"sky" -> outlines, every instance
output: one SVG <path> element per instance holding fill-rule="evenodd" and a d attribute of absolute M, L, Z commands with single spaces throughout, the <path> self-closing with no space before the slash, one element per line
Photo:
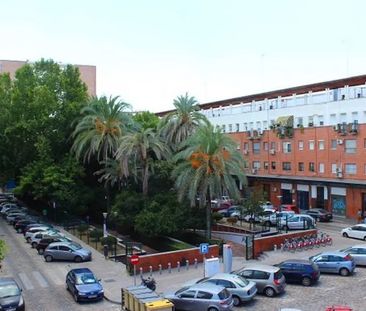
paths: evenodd
<path fill-rule="evenodd" d="M 36 61 L 43 58 L 63 63 L 96 65 L 97 69 L 97 95 L 118 96 L 132 105 L 135 111 L 146 110 L 157 112 L 173 109 L 173 100 L 186 92 L 200 103 L 204 103 L 305 84 L 337 79 L 366 73 L 366 41 L 364 33 L 366 28 L 366 1 L 362 0 L 320 0 L 178 0 L 87 0 L 0 0 L 0 59 Z"/>

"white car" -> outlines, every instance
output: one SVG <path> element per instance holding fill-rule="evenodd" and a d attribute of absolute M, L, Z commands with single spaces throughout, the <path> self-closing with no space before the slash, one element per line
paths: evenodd
<path fill-rule="evenodd" d="M 283 211 L 281 212 L 274 212 L 268 216 L 263 220 L 266 225 L 268 226 L 277 224 L 277 220 L 281 222 L 282 220 L 286 221 L 286 216 L 288 219 L 294 215 L 295 215 L 295 212 L 293 211 Z"/>
<path fill-rule="evenodd" d="M 36 232 L 31 235 L 30 239 L 30 243 L 32 247 L 32 248 L 36 248 L 36 247 L 40 241 L 41 240 L 46 237 L 56 237 L 54 236 L 61 237 L 65 237 L 64 235 L 60 233 L 53 230 L 47 230 L 49 231 L 40 232 Z"/>
<path fill-rule="evenodd" d="M 308 229 L 312 227 L 315 227 L 316 223 L 313 217 L 309 216 L 310 215 L 298 214 L 294 214 L 286 220 L 287 219 L 281 219 L 281 226 L 282 230 L 301 229 Z"/>
<path fill-rule="evenodd" d="M 49 230 L 50 228 L 45 226 L 39 227 L 33 227 L 28 230 L 25 234 L 24 236 L 27 242 L 30 243 L 32 235 L 37 232 L 45 232 Z"/>
<path fill-rule="evenodd" d="M 361 239 L 366 241 L 366 224 L 359 224 L 351 227 L 346 228 L 341 231 L 342 236 L 345 237 L 352 238 Z"/>

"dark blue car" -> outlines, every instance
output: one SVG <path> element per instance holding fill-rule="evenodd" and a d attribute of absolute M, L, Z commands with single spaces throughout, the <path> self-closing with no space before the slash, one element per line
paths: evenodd
<path fill-rule="evenodd" d="M 23 311 L 25 310 L 25 305 L 24 300 L 22 295 L 22 291 L 14 279 L 9 277 L 0 278 L 0 310 L 4 310 Z"/>
<path fill-rule="evenodd" d="M 103 299 L 104 295 L 104 291 L 102 285 L 100 284 L 100 280 L 96 279 L 96 278 L 90 269 L 86 268 L 78 268 L 69 271 L 66 277 L 66 287 L 68 291 L 72 294 L 76 302 L 83 301 L 92 301 L 99 300 Z"/>
<path fill-rule="evenodd" d="M 320 274 L 319 268 L 316 264 L 309 260 L 294 259 L 290 259 L 282 262 L 280 264 L 274 265 L 279 267 L 284 275 L 286 279 L 286 283 L 299 283 L 305 286 L 309 286 L 315 283 L 319 280 Z"/>

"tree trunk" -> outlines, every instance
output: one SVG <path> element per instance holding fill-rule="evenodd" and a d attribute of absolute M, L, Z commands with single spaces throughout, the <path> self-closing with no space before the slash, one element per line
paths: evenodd
<path fill-rule="evenodd" d="M 149 169 L 147 161 L 146 160 L 144 167 L 143 184 L 143 195 L 146 197 L 148 193 L 148 183 L 149 173 Z"/>
<path fill-rule="evenodd" d="M 208 199 L 206 205 L 206 236 L 207 240 L 210 240 L 211 238 L 211 196 L 209 188 L 207 194 Z"/>

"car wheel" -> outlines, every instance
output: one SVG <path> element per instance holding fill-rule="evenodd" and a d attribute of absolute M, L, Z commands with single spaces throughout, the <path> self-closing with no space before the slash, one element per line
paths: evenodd
<path fill-rule="evenodd" d="M 30 243 L 31 242 L 31 238 L 29 237 L 27 237 L 26 241 L 28 242 L 26 243 Z"/>
<path fill-rule="evenodd" d="M 344 237 L 348 238 L 349 237 L 347 233 L 345 231 L 343 234 L 343 238 Z"/>
<path fill-rule="evenodd" d="M 305 286 L 310 286 L 311 284 L 311 279 L 308 277 L 304 277 L 302 280 L 302 285 Z"/>
<path fill-rule="evenodd" d="M 75 262 L 81 262 L 82 260 L 82 258 L 80 256 L 76 256 L 74 259 Z"/>
<path fill-rule="evenodd" d="M 43 255 L 44 251 L 44 249 L 40 248 L 39 250 L 38 248 L 38 253 L 39 255 Z"/>
<path fill-rule="evenodd" d="M 273 297 L 275 294 L 275 292 L 273 288 L 269 287 L 267 287 L 264 292 L 264 294 L 268 297 Z"/>
<path fill-rule="evenodd" d="M 348 269 L 346 268 L 342 268 L 341 270 L 340 268 L 339 274 L 342 276 L 348 276 L 350 273 Z"/>
<path fill-rule="evenodd" d="M 53 259 L 54 258 L 50 255 L 47 255 L 45 258 L 46 262 L 51 262 Z"/>
<path fill-rule="evenodd" d="M 218 311 L 216 308 L 212 307 L 211 307 L 207 310 L 210 311 Z"/>
<path fill-rule="evenodd" d="M 32 248 L 36 248 L 37 244 L 36 242 L 32 242 L 31 246 Z"/>
<path fill-rule="evenodd" d="M 234 295 L 232 297 L 234 306 L 239 306 L 241 303 L 241 301 L 239 297 Z"/>

